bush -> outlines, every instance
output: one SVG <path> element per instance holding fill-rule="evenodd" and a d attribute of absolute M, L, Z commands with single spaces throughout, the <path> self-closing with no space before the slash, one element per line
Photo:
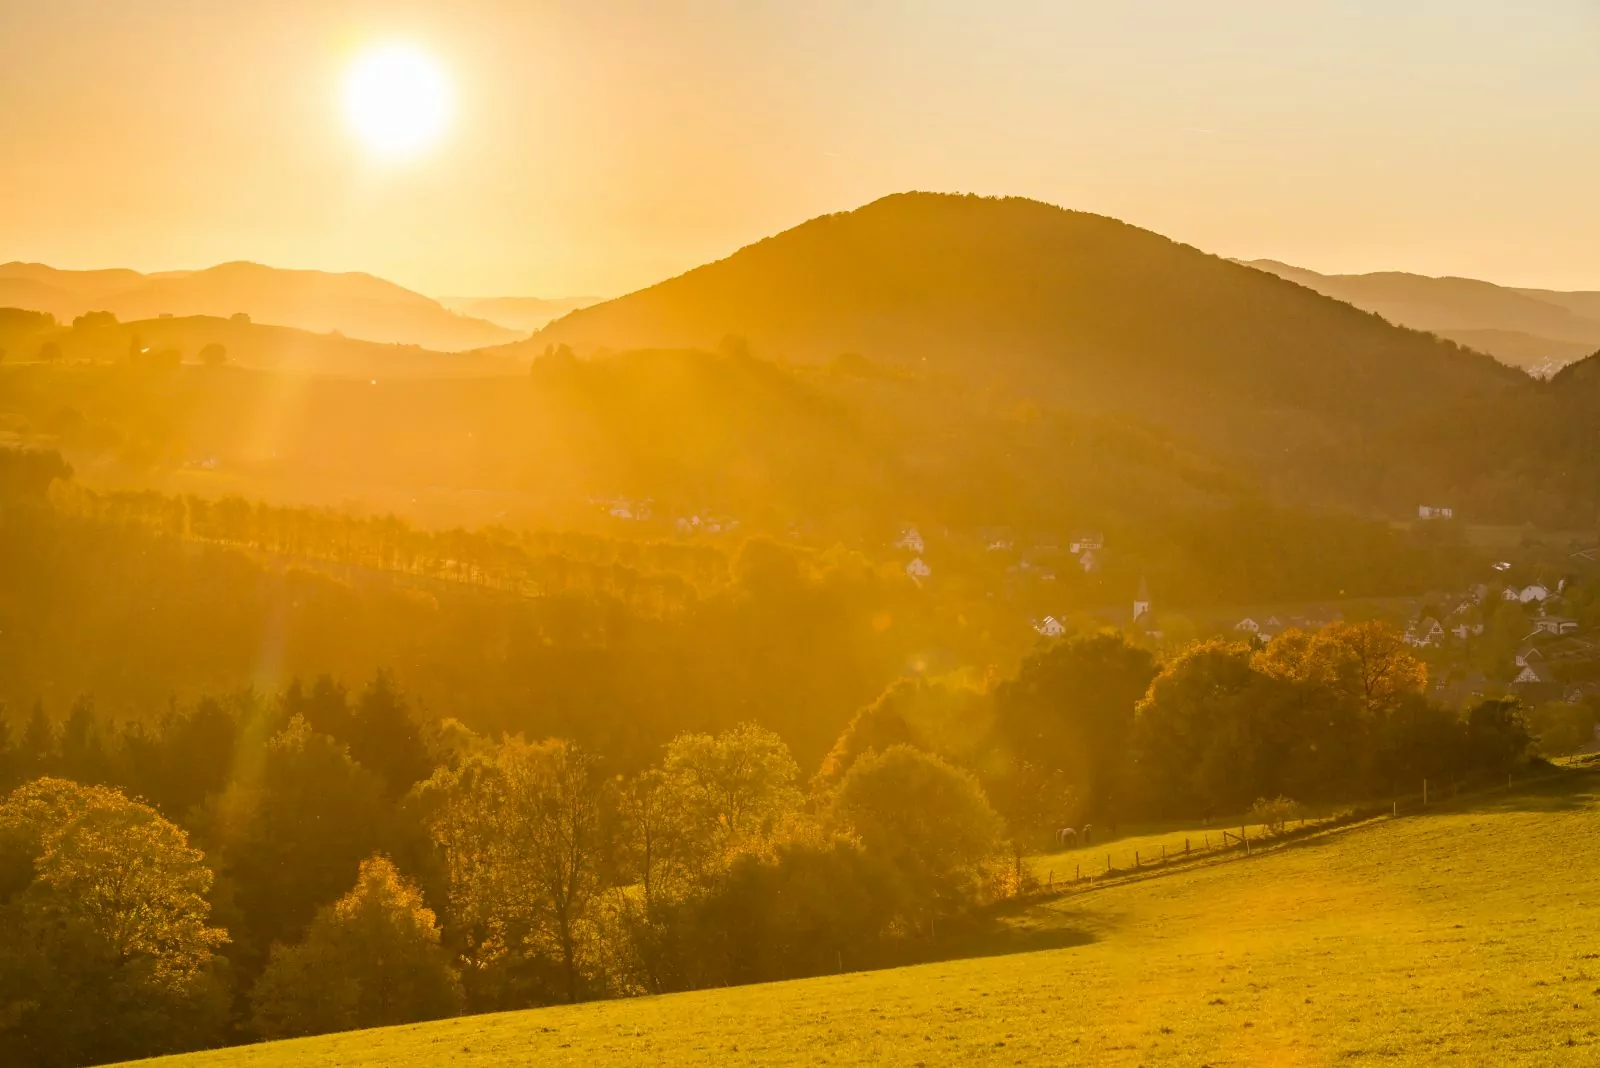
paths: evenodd
<path fill-rule="evenodd" d="M 1265 825 L 1272 833 L 1281 834 L 1290 820 L 1301 818 L 1300 804 L 1289 798 L 1280 796 L 1274 799 L 1261 798 L 1254 803 L 1250 811 L 1250 816 L 1253 822 Z"/>

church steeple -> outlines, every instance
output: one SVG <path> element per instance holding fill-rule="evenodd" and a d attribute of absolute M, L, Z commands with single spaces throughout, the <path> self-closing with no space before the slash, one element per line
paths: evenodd
<path fill-rule="evenodd" d="M 1145 618 L 1151 614 L 1152 605 L 1148 585 L 1145 578 L 1141 577 L 1135 599 L 1133 603 L 1133 618 L 1135 622 L 1149 621 Z"/>

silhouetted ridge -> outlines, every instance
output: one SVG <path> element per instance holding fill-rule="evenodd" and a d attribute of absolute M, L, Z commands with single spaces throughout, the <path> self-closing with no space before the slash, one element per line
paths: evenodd
<path fill-rule="evenodd" d="M 1121 221 L 1026 200 L 908 192 L 884 198 L 855 211 L 823 216 L 646 290 L 572 313 L 534 335 L 528 351 L 565 343 L 582 351 L 645 347 L 713 347 L 729 335 L 740 336 L 758 356 L 817 363 L 854 351 L 881 362 L 952 372 L 981 382 L 1003 377 L 1074 408 L 1136 411 L 1207 439 L 1254 451 L 1282 436 L 1314 442 L 1402 418 L 1417 405 L 1481 397 L 1521 386 L 1518 373 L 1440 339 L 1409 331 L 1277 277 L 1207 254 Z"/>

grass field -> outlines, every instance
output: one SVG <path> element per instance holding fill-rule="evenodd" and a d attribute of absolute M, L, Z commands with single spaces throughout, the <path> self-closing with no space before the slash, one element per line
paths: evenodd
<path fill-rule="evenodd" d="M 1012 1065 L 1600 1065 L 1600 772 L 1577 772 L 1469 804 L 1347 828 L 1245 859 L 1191 865 L 1033 904 L 1008 917 L 1009 932 L 987 956 L 853 975 L 473 1018 L 224 1051 L 152 1062 L 187 1068 L 266 1068 L 278 1066 L 497 1066 L 947 1064 Z"/>

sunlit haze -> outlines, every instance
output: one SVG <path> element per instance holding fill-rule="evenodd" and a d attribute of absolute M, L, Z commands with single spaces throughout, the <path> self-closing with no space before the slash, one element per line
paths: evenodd
<path fill-rule="evenodd" d="M 1600 1064 L 1600 448 L 1600 1 L 1559 0 L 0 0 L 0 1067 L 507 1068 L 970 1066 L 1513 1068 Z"/>
<path fill-rule="evenodd" d="M 172 269 L 242 258 L 287 266 L 367 270 L 431 293 L 615 293 L 653 282 L 805 219 L 909 188 L 1023 195 L 1125 219 L 1223 255 L 1273 258 L 1324 271 L 1399 269 L 1565 288 L 1600 287 L 1600 212 L 1590 186 L 1599 166 L 1600 10 L 1586 0 L 1539 3 L 1224 0 L 1213 4 L 706 2 L 687 4 L 285 0 L 227 3 L 0 0 L 0 94 L 24 104 L 0 111 L 0 238 L 5 256 L 69 266 Z M 428 54 L 456 88 L 450 136 L 401 167 L 376 167 L 369 138 L 352 138 L 339 98 L 352 63 L 368 46 L 402 40 Z M 382 123 L 380 142 L 417 136 Z"/>

